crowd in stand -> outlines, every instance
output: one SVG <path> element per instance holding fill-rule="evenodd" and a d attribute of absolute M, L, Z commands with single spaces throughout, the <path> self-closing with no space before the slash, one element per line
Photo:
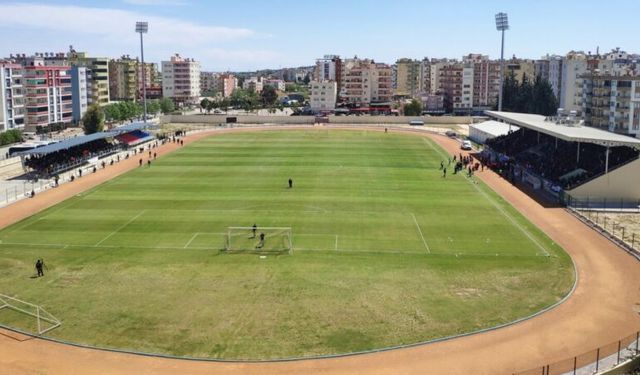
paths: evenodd
<path fill-rule="evenodd" d="M 120 148 L 120 145 L 110 143 L 104 139 L 99 139 L 87 143 L 44 155 L 31 155 L 25 159 L 25 165 L 40 175 L 45 176 L 53 175 L 61 171 L 67 170 L 81 164 L 94 157 L 101 156 L 115 151 Z"/>
<path fill-rule="evenodd" d="M 588 143 L 568 142 L 531 130 L 522 128 L 517 131 L 487 141 L 487 146 L 496 153 L 505 155 L 509 158 L 493 158 L 491 162 L 486 163 L 493 168 L 508 170 L 515 164 L 566 189 L 580 185 L 593 177 L 603 173 L 606 167 L 606 147 Z M 610 147 L 608 166 L 610 170 L 637 158 L 639 152 L 629 147 Z M 578 158 L 578 146 L 580 149 Z"/>

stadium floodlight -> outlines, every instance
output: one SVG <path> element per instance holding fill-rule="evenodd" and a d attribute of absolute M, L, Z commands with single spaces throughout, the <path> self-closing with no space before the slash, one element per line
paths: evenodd
<path fill-rule="evenodd" d="M 499 90 L 498 111 L 502 111 L 503 95 L 504 68 L 504 41 L 505 31 L 509 29 L 508 17 L 506 13 L 500 12 L 495 15 L 496 29 L 501 32 L 502 36 L 501 48 L 500 71 L 500 86 Z"/>
<path fill-rule="evenodd" d="M 135 27 L 136 33 L 140 33 L 140 44 L 141 54 L 142 74 L 143 104 L 144 113 L 143 122 L 146 123 L 147 121 L 147 114 L 146 91 L 146 76 L 144 60 L 143 38 L 143 34 L 148 33 L 148 22 L 136 22 L 136 29 Z"/>

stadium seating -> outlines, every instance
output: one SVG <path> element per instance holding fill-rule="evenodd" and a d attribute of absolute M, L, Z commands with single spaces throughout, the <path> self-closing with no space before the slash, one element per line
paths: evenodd
<path fill-rule="evenodd" d="M 122 143 L 129 145 L 135 145 L 146 141 L 152 138 L 151 134 L 138 130 L 123 134 L 117 136 L 116 139 Z"/>
<path fill-rule="evenodd" d="M 507 156 L 524 169 L 544 178 L 565 189 L 573 188 L 604 172 L 606 160 L 606 148 L 595 144 L 587 143 L 568 142 L 558 139 L 556 144 L 556 138 L 527 129 L 523 128 L 517 131 L 486 141 L 490 150 Z M 609 171 L 638 158 L 638 152 L 629 147 L 611 147 L 609 157 Z M 501 169 L 505 167 L 506 160 L 493 166 Z M 578 147 L 580 147 L 580 157 L 578 162 Z"/>

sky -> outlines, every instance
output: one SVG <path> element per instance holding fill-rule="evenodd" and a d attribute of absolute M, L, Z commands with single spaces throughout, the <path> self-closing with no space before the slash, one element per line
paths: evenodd
<path fill-rule="evenodd" d="M 237 71 L 313 65 L 316 59 L 326 54 L 336 54 L 346 58 L 356 56 L 391 63 L 402 57 L 421 59 L 425 57 L 460 58 L 467 53 L 481 53 L 499 59 L 500 49 L 500 34 L 495 28 L 494 14 L 498 12 L 508 12 L 511 28 L 506 34 L 505 57 L 538 58 L 546 54 L 566 54 L 569 50 L 597 51 L 603 52 L 619 47 L 629 52 L 640 53 L 638 34 L 640 1 L 636 0 L 384 0 L 143 0 L 79 1 L 43 0 L 32 2 L 0 1 L 0 12 L 3 16 L 0 25 L 0 56 L 8 57 L 10 53 L 66 52 L 70 46 L 91 56 L 116 58 L 122 55 L 140 56 L 139 36 L 135 32 L 135 21 L 149 21 L 149 32 L 145 36 L 145 61 L 158 62 L 166 60 L 175 53 L 198 60 L 205 71 Z"/>

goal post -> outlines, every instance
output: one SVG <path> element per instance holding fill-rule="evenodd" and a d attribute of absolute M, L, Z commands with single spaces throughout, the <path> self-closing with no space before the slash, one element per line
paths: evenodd
<path fill-rule="evenodd" d="M 228 227 L 225 236 L 225 251 L 230 252 L 278 253 L 287 253 L 291 254 L 293 250 L 292 241 L 292 232 L 291 227 L 257 227 L 254 234 L 254 227 Z M 264 240 L 260 239 L 263 234 Z"/>
<path fill-rule="evenodd" d="M 59 320 L 40 306 L 6 295 L 0 293 L 0 311 L 3 309 L 9 309 L 32 317 L 36 319 L 37 329 L 37 334 L 41 335 L 49 331 L 58 327 L 62 324 Z"/>

